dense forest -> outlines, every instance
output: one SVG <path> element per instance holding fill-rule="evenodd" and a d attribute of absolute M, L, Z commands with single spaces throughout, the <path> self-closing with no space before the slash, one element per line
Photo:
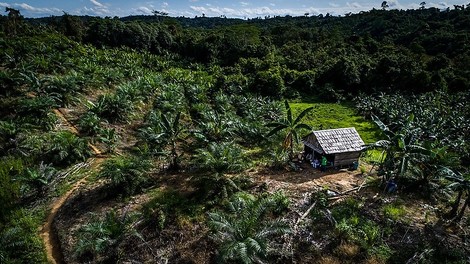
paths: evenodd
<path fill-rule="evenodd" d="M 339 17 L 328 15 L 294 17 L 280 16 L 250 19 L 169 17 L 158 11 L 153 16 L 99 17 L 65 15 L 40 18 L 24 18 L 18 10 L 8 8 L 0 19 L 0 263 L 418 263 L 468 263 L 470 254 L 468 246 L 470 186 L 470 6 L 455 6 L 454 11 L 423 7 L 418 10 L 373 10 Z M 358 168 L 343 169 L 331 167 L 325 172 L 316 171 L 302 160 L 301 138 L 313 130 L 354 126 L 366 143 Z"/>

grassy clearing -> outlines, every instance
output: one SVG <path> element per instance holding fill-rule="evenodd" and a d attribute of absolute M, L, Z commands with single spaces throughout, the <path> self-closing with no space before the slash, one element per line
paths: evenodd
<path fill-rule="evenodd" d="M 329 129 L 351 127 L 355 127 L 358 132 L 366 144 L 374 142 L 378 140 L 380 136 L 380 131 L 373 122 L 369 121 L 358 115 L 356 113 L 353 107 L 345 104 L 325 103 L 312 103 L 304 102 L 298 103 L 292 102 L 290 105 L 294 116 L 297 116 L 300 112 L 309 107 L 313 106 L 314 110 L 304 117 L 303 122 L 309 125 L 314 129 Z"/>
<path fill-rule="evenodd" d="M 362 160 L 363 160 L 370 164 L 378 164 L 382 163 L 386 155 L 384 154 L 382 150 L 374 149 L 368 149 L 370 150 L 366 150 L 362 155 Z"/>

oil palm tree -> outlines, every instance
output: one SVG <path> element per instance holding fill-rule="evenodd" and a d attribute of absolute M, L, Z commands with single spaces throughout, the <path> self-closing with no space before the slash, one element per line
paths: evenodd
<path fill-rule="evenodd" d="M 272 197 L 256 198 L 248 194 L 241 193 L 237 195 L 234 195 L 228 204 L 226 211 L 218 211 L 209 213 L 209 226 L 212 232 L 212 238 L 219 244 L 218 253 L 218 257 L 220 262 L 224 263 L 233 261 L 237 263 L 260 263 L 276 251 L 272 242 L 273 238 L 281 236 L 290 232 L 288 226 L 279 220 L 269 218 L 270 213 L 274 211 L 277 206 L 276 200 Z"/>
<path fill-rule="evenodd" d="M 243 157 L 243 153 L 239 146 L 235 144 L 231 143 L 215 143 L 213 142 L 208 145 L 207 149 L 198 149 L 194 158 L 193 165 L 202 170 L 207 171 L 222 173 L 231 172 L 237 172 L 241 171 L 244 167 Z"/>
<path fill-rule="evenodd" d="M 110 184 L 114 192 L 122 193 L 126 195 L 133 195 L 147 180 L 148 171 L 151 167 L 151 162 L 140 157 L 129 156 L 125 157 L 117 157 L 107 160 L 103 165 L 98 177 L 106 179 L 110 181 Z"/>
<path fill-rule="evenodd" d="M 285 101 L 286 117 L 282 121 L 278 122 L 273 122 L 266 125 L 273 128 L 266 136 L 269 137 L 279 132 L 279 131 L 286 130 L 286 135 L 283 142 L 283 148 L 290 150 L 290 158 L 294 157 L 293 156 L 294 142 L 298 144 L 298 130 L 304 129 L 311 130 L 310 126 L 304 123 L 301 123 L 302 118 L 311 111 L 315 107 L 310 107 L 304 110 L 294 119 L 292 115 L 292 109 L 286 99 Z"/>
<path fill-rule="evenodd" d="M 106 258 L 113 259 L 117 254 L 115 246 L 119 244 L 128 234 L 140 236 L 137 232 L 131 230 L 132 225 L 136 219 L 137 214 L 124 214 L 123 216 L 119 216 L 113 209 L 112 211 L 107 212 L 104 218 L 100 218 L 96 215 L 92 213 L 91 221 L 81 226 L 77 231 L 77 236 L 78 240 L 75 246 L 75 257 L 81 257 L 91 255 L 94 260 L 101 254 L 106 253 Z"/>
<path fill-rule="evenodd" d="M 78 161 L 85 161 L 89 157 L 91 153 L 86 140 L 77 136 L 71 132 L 67 131 L 61 131 L 57 132 L 51 133 L 49 138 L 45 140 L 49 140 L 49 144 L 46 148 L 44 155 L 48 162 L 50 162 L 56 165 L 68 165 Z"/>
<path fill-rule="evenodd" d="M 225 173 L 235 173 L 239 172 L 245 167 L 245 163 L 242 151 L 238 145 L 231 143 L 213 143 L 215 142 L 209 144 L 206 149 L 198 149 L 192 162 L 193 166 L 202 172 L 198 174 L 192 179 L 202 195 L 203 193 L 206 198 L 219 197 L 226 198 L 233 193 L 240 190 L 236 182 L 236 178 L 228 175 Z"/>

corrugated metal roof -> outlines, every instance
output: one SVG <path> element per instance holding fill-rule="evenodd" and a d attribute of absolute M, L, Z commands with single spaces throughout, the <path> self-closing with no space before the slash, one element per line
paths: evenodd
<path fill-rule="evenodd" d="M 350 152 L 361 151 L 364 147 L 364 143 L 354 127 L 345 128 L 322 130 L 312 131 L 312 133 L 304 138 L 302 141 L 305 145 L 315 149 L 317 151 L 321 148 L 325 154 L 333 154 L 337 153 Z"/>

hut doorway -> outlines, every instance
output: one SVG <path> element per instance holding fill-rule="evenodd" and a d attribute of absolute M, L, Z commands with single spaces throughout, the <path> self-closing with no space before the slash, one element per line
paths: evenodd
<path fill-rule="evenodd" d="M 326 157 L 328 162 L 328 166 L 332 166 L 334 163 L 335 159 L 335 155 L 333 154 L 327 155 L 329 154 L 322 154 L 319 152 L 305 145 L 304 147 L 305 159 L 309 162 L 313 162 L 316 158 L 318 161 L 322 161 L 321 160 L 324 155 Z"/>

